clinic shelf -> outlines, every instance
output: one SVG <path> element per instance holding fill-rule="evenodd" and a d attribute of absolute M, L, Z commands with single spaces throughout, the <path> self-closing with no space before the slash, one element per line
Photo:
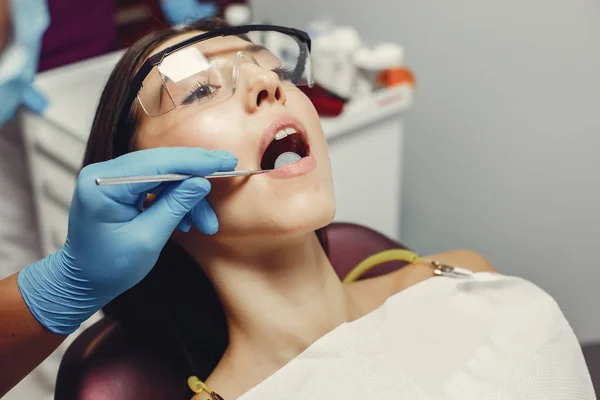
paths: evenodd
<path fill-rule="evenodd" d="M 343 135 L 357 131 L 376 123 L 381 120 L 396 116 L 406 110 L 412 105 L 413 99 L 413 88 L 408 85 L 403 85 L 396 88 L 382 90 L 375 93 L 371 96 L 360 100 L 355 101 L 346 105 L 343 112 L 339 116 L 332 118 L 327 118 L 321 117 L 321 122 L 327 139 L 331 140 Z"/>

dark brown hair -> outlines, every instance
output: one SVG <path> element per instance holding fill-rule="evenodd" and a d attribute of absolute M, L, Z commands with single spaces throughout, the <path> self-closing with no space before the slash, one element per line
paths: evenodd
<path fill-rule="evenodd" d="M 222 356 L 228 343 L 227 325 L 223 310 L 215 290 L 201 268 L 183 249 L 169 240 L 151 272 L 138 284 L 111 302 L 104 308 L 105 314 L 118 320 L 132 337 L 149 351 L 166 362 L 185 380 L 189 375 L 197 375 L 203 380 L 210 374 Z M 182 33 L 195 30 L 208 31 L 228 27 L 224 21 L 217 19 L 207 19 L 198 21 L 180 30 L 170 28 L 150 33 L 130 47 L 115 67 L 104 89 L 98 106 L 85 153 L 83 165 L 110 160 L 133 150 L 132 143 L 137 127 L 136 102 L 128 105 L 126 100 L 130 82 L 137 70 L 153 49 L 163 42 Z M 316 231 L 321 243 L 327 251 L 323 233 Z"/>

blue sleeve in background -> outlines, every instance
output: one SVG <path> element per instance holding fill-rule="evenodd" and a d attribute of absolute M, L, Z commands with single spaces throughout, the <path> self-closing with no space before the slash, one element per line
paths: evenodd
<path fill-rule="evenodd" d="M 211 2 L 202 2 L 198 0 L 161 0 L 161 7 L 166 19 L 172 26 L 189 23 L 198 19 L 212 17 L 216 15 L 218 10 L 216 4 Z"/>
<path fill-rule="evenodd" d="M 49 24 L 49 16 L 46 1 L 42 0 L 14 0 L 10 2 L 11 18 L 13 29 L 12 39 L 0 57 L 0 112 L 0 126 L 6 121 L 14 116 L 16 109 L 22 104 L 33 106 L 35 112 L 42 112 L 45 107 L 46 102 L 41 94 L 32 87 L 39 60 L 42 36 Z"/>

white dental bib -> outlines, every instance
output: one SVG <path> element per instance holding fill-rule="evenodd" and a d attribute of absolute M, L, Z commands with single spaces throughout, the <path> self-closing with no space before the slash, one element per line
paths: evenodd
<path fill-rule="evenodd" d="M 237 399 L 239 400 L 346 400 L 387 399 L 430 400 L 596 400 L 595 394 L 580 346 L 571 328 L 553 298 L 531 283 L 519 278 L 490 273 L 477 273 L 472 278 L 434 277 L 409 288 L 391 297 L 378 309 L 355 321 L 343 324 L 321 338 L 275 373 Z"/>

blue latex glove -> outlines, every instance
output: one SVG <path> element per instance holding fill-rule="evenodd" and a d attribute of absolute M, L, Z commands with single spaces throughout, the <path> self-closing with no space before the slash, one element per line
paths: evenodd
<path fill-rule="evenodd" d="M 87 319 L 110 301 L 142 280 L 154 265 L 161 251 L 176 227 L 186 231 L 194 224 L 198 230 L 207 234 L 214 234 L 218 228 L 217 217 L 205 197 L 210 190 L 210 182 L 203 178 L 194 178 L 168 184 L 146 210 L 139 211 L 147 193 L 155 191 L 161 184 L 153 183 L 101 186 L 95 184 L 95 178 L 172 173 L 204 175 L 219 171 L 233 170 L 237 164 L 235 156 L 225 151 L 208 151 L 196 148 L 160 148 L 130 153 L 110 161 L 87 166 L 80 173 L 70 209 L 67 241 L 61 250 L 23 269 L 18 276 L 18 284 L 26 304 L 39 322 L 53 333 L 68 334 L 74 331 Z"/>
<path fill-rule="evenodd" d="M 11 20 L 13 28 L 13 33 L 11 41 L 0 56 L 0 126 L 8 120 L 13 118 L 18 107 L 23 104 L 38 113 L 43 111 L 47 104 L 46 100 L 41 93 L 36 90 L 32 84 L 38 65 L 42 36 L 49 23 L 49 17 L 45 0 L 13 0 L 9 6 L 11 13 Z"/>
<path fill-rule="evenodd" d="M 212 17 L 217 14 L 217 8 L 215 3 L 197 0 L 161 0 L 161 7 L 165 17 L 171 25 L 176 25 L 188 23 L 204 18 Z"/>

